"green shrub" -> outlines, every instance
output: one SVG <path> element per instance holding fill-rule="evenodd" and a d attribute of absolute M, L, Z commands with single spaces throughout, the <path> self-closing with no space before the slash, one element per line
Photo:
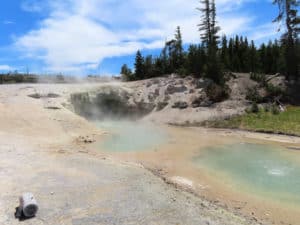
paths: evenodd
<path fill-rule="evenodd" d="M 263 97 L 259 94 L 258 89 L 259 88 L 256 87 L 252 88 L 248 88 L 247 91 L 246 95 L 246 99 L 252 102 L 260 103 L 263 102 Z"/>
<path fill-rule="evenodd" d="M 124 64 L 121 69 L 121 79 L 126 82 L 128 81 L 132 81 L 133 79 L 133 74 L 131 70 L 127 65 L 128 64 Z"/>
<path fill-rule="evenodd" d="M 259 112 L 259 108 L 257 103 L 255 102 L 253 102 L 251 108 L 251 112 L 254 113 L 258 113 Z"/>
<path fill-rule="evenodd" d="M 270 112 L 271 110 L 271 106 L 268 104 L 264 106 L 264 111 L 266 112 Z"/>
<path fill-rule="evenodd" d="M 271 112 L 272 110 L 272 114 L 277 115 L 281 114 L 280 113 L 279 107 L 275 104 L 273 104 L 272 107 Z"/>
<path fill-rule="evenodd" d="M 272 84 L 267 84 L 266 87 L 266 91 L 267 91 L 269 96 L 271 97 L 275 97 L 280 96 L 285 94 L 283 90 L 279 87 L 275 86 Z"/>
<path fill-rule="evenodd" d="M 206 92 L 209 99 L 210 100 L 213 102 L 220 102 L 225 100 L 229 97 L 231 89 L 226 85 L 222 86 L 215 83 L 211 83 L 207 88 Z"/>
<path fill-rule="evenodd" d="M 266 76 L 263 74 L 254 73 L 250 73 L 250 79 L 260 83 L 265 83 L 266 81 Z"/>
<path fill-rule="evenodd" d="M 186 70 L 184 67 L 182 67 L 180 68 L 175 72 L 180 76 L 182 77 L 186 77 L 188 74 L 187 68 Z"/>

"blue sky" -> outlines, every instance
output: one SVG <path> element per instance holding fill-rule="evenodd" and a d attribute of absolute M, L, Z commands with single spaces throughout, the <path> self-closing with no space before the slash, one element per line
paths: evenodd
<path fill-rule="evenodd" d="M 200 16 L 196 8 L 200 6 L 198 0 L 108 0 L 10 0 L 0 2 L 0 72 L 6 72 L 12 70 L 24 71 L 28 70 L 32 72 L 45 74 L 52 73 L 60 73 L 74 75 L 99 74 L 118 74 L 123 63 L 133 66 L 135 52 L 140 48 L 144 54 L 149 53 L 157 54 L 164 45 L 165 40 L 172 38 L 176 27 L 181 26 L 184 44 L 199 43 L 199 33 L 196 26 L 199 21 Z M 226 34 L 230 36 L 237 34 L 246 35 L 258 44 L 278 36 L 276 32 L 278 25 L 271 22 L 277 13 L 277 7 L 271 4 L 271 0 L 216 0 L 219 24 L 222 28 L 221 34 Z"/>

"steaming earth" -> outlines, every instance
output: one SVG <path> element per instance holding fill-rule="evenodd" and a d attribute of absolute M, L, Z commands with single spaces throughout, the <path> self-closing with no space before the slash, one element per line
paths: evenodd
<path fill-rule="evenodd" d="M 170 172 L 170 179 L 161 179 L 162 175 L 154 166 L 150 161 L 142 167 L 141 161 L 119 156 L 114 157 L 107 153 L 95 150 L 93 141 L 100 142 L 110 134 L 105 130 L 101 130 L 85 119 L 74 113 L 77 109 L 72 100 L 71 94 L 85 93 L 96 93 L 98 90 L 108 88 L 106 84 L 23 84 L 21 85 L 6 85 L 0 86 L 0 205 L 0 224 L 12 225 L 21 223 L 14 218 L 15 209 L 18 205 L 18 196 L 24 192 L 33 192 L 39 202 L 39 212 L 36 218 L 24 221 L 23 224 L 72 224 L 76 225 L 87 224 L 200 224 L 258 224 L 257 218 L 252 215 L 248 216 L 243 216 L 237 211 L 230 209 L 219 201 L 212 201 L 197 197 L 189 188 L 182 188 L 182 185 L 193 186 L 193 181 Z M 238 133 L 242 135 L 263 139 L 271 138 L 277 141 L 299 144 L 299 139 L 279 136 L 265 136 L 248 133 Z M 136 104 L 126 108 L 127 112 L 136 112 L 137 108 L 146 114 L 150 109 L 154 110 L 159 105 L 142 104 L 132 101 Z M 178 110 L 166 105 L 166 115 L 169 109 L 175 111 L 168 119 L 177 120 L 182 117 Z M 148 114 L 144 119 L 157 122 L 161 121 L 163 117 L 163 112 L 157 112 L 158 117 Z M 114 89 L 130 90 L 130 86 L 119 83 L 110 83 L 108 85 Z M 89 102 L 93 102 L 93 94 L 90 94 Z M 191 116 L 194 109 L 186 109 Z M 227 113 L 233 113 L 233 109 L 229 109 Z M 144 168 L 153 165 L 148 171 Z M 133 100 L 139 97 L 128 97 Z M 207 116 L 206 108 L 203 115 Z M 86 112 L 77 112 L 79 114 L 92 112 Z M 241 104 L 239 110 L 245 106 Z M 205 129 L 204 133 L 211 132 Z"/>

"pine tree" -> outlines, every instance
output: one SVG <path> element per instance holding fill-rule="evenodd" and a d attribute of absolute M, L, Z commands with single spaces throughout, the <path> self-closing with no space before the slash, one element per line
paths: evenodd
<path fill-rule="evenodd" d="M 190 45 L 188 50 L 186 67 L 187 73 L 194 75 L 196 77 L 200 77 L 203 70 L 203 66 L 205 63 L 205 53 L 204 48 L 200 45 Z"/>
<path fill-rule="evenodd" d="M 198 49 L 196 45 L 190 45 L 188 50 L 187 61 L 187 67 L 188 73 L 195 75 L 199 72 L 198 69 L 199 69 L 197 63 L 198 65 Z"/>
<path fill-rule="evenodd" d="M 134 78 L 138 80 L 144 79 L 145 77 L 144 63 L 144 59 L 140 51 L 138 50 L 136 54 L 135 62 L 134 67 L 135 65 L 135 76 Z"/>
<path fill-rule="evenodd" d="M 286 31 L 282 37 L 282 41 L 284 48 L 285 52 L 286 68 L 286 73 L 287 79 L 294 77 L 299 78 L 300 74 L 299 70 L 300 66 L 300 60 L 298 57 L 297 50 L 298 46 L 297 45 L 299 37 L 300 27 L 300 18 L 297 14 L 298 12 L 297 7 L 299 7 L 300 3 L 298 0 L 273 0 L 273 4 L 277 4 L 279 8 L 279 14 L 273 22 L 285 22 Z"/>
<path fill-rule="evenodd" d="M 212 0 L 211 5 L 211 43 L 212 47 L 214 47 L 216 51 L 218 48 L 219 41 L 218 41 L 220 37 L 218 35 L 219 30 L 220 32 L 220 28 L 221 27 L 217 26 L 216 15 L 216 9 L 215 0 Z"/>
<path fill-rule="evenodd" d="M 259 50 L 259 54 L 260 68 L 260 72 L 265 73 L 266 73 L 267 69 L 266 67 L 267 63 L 266 56 L 266 45 L 263 43 L 260 48 Z"/>
<path fill-rule="evenodd" d="M 202 22 L 197 26 L 199 26 L 199 30 L 201 33 L 201 39 L 205 46 L 208 47 L 208 46 L 211 42 L 211 13 L 210 4 L 210 0 L 200 0 L 200 3 L 203 4 L 203 8 L 196 8 L 202 13 L 201 20 Z"/>
<path fill-rule="evenodd" d="M 250 72 L 250 67 L 251 69 L 250 62 L 250 46 L 247 38 L 246 36 L 245 43 L 246 48 L 245 51 L 246 51 L 245 55 L 246 59 L 245 58 L 246 66 L 246 72 Z"/>
<path fill-rule="evenodd" d="M 235 67 L 234 66 L 234 42 L 233 38 L 230 38 L 228 46 L 229 63 L 229 69 L 230 71 L 234 71 Z"/>
<path fill-rule="evenodd" d="M 241 72 L 241 64 L 240 60 L 241 60 L 239 56 L 240 46 L 240 39 L 238 35 L 237 34 L 234 41 L 233 50 L 233 60 L 232 58 L 233 70 L 236 72 Z"/>
<path fill-rule="evenodd" d="M 171 40 L 166 42 L 165 50 L 166 62 L 166 71 L 164 71 L 168 74 L 176 72 L 175 71 L 175 67 L 176 49 L 176 40 L 174 39 Z"/>
<path fill-rule="evenodd" d="M 247 37 L 245 37 L 242 42 L 240 51 L 241 63 L 242 72 L 246 73 L 250 72 L 250 60 L 249 49 L 249 45 Z"/>
<path fill-rule="evenodd" d="M 166 42 L 165 46 L 162 51 L 158 62 L 157 60 L 157 66 L 161 64 L 161 74 L 167 74 L 169 71 L 168 59 L 167 52 L 167 44 Z M 158 66 L 157 68 L 159 68 Z"/>
<path fill-rule="evenodd" d="M 150 78 L 154 76 L 153 69 L 153 64 L 152 55 L 148 55 L 147 57 L 146 55 L 144 66 L 144 74 L 145 78 Z"/>
<path fill-rule="evenodd" d="M 224 84 L 224 78 L 220 63 L 217 55 L 218 47 L 218 41 L 219 37 L 217 34 L 220 29 L 217 25 L 216 18 L 216 6 L 214 0 L 201 0 L 200 2 L 203 6 L 203 8 L 198 8 L 202 13 L 202 23 L 199 24 L 199 31 L 203 33 L 201 33 L 201 38 L 203 42 L 206 49 L 207 57 L 205 68 L 205 72 L 206 76 L 210 78 L 219 84 Z"/>
<path fill-rule="evenodd" d="M 277 40 L 275 38 L 275 40 L 272 46 L 272 50 L 271 54 L 272 58 L 272 67 L 271 69 L 273 74 L 275 74 L 279 72 L 280 71 L 279 67 L 280 69 L 280 48 Z"/>
<path fill-rule="evenodd" d="M 177 70 L 179 70 L 182 66 L 183 68 L 184 60 L 184 52 L 182 44 L 183 43 L 182 38 L 180 27 L 178 26 L 176 30 L 175 37 L 175 46 L 173 58 L 174 69 Z"/>
<path fill-rule="evenodd" d="M 245 44 L 243 36 L 240 36 L 238 53 L 238 57 L 240 62 L 240 72 L 245 72 Z"/>
<path fill-rule="evenodd" d="M 252 72 L 254 73 L 258 71 L 259 64 L 258 59 L 257 50 L 255 46 L 254 42 L 252 39 L 249 51 L 249 69 L 250 71 L 248 72 Z"/>
<path fill-rule="evenodd" d="M 223 65 L 224 68 L 228 70 L 230 69 L 229 58 L 229 52 L 227 44 L 227 38 L 225 34 L 222 38 L 221 54 L 221 61 Z"/>
<path fill-rule="evenodd" d="M 265 71 L 263 71 L 267 74 L 272 74 L 273 72 L 273 70 L 272 70 L 274 62 L 272 53 L 273 53 L 273 45 L 272 41 L 269 41 L 268 45 L 267 45 L 266 49 L 265 62 L 264 60 L 265 66 Z"/>
<path fill-rule="evenodd" d="M 127 64 L 124 64 L 121 68 L 121 72 L 122 78 L 124 81 L 128 81 L 132 80 L 132 72 L 130 68 L 128 68 Z"/>

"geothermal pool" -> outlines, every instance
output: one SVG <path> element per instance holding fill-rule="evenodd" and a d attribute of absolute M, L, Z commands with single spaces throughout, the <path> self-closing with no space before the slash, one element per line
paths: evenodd
<path fill-rule="evenodd" d="M 109 134 L 96 145 L 98 149 L 121 160 L 141 163 L 152 169 L 162 168 L 168 178 L 177 177 L 186 178 L 193 183 L 196 191 L 207 196 L 211 199 L 219 198 L 230 204 L 234 205 L 236 201 L 248 202 L 250 212 L 271 212 L 275 215 L 277 211 L 281 209 L 280 219 L 284 218 L 287 212 L 291 216 L 299 215 L 300 206 L 300 151 L 288 149 L 279 143 L 253 139 L 249 139 L 220 131 L 211 130 L 162 126 L 157 126 L 150 123 L 118 120 L 106 120 L 93 122 L 102 130 L 106 130 Z M 258 205 L 263 202 L 263 206 Z"/>
<path fill-rule="evenodd" d="M 194 158 L 194 164 L 198 167 L 206 169 L 218 179 L 219 179 L 226 183 L 229 183 L 236 189 L 256 194 L 262 197 L 267 197 L 280 202 L 289 203 L 300 205 L 300 161 L 299 163 L 300 151 L 298 155 L 285 148 L 272 145 L 262 144 L 240 143 L 210 147 L 201 150 L 198 156 Z"/>
<path fill-rule="evenodd" d="M 105 120 L 101 121 L 95 121 L 94 124 L 101 129 L 109 132 L 110 134 L 100 145 L 101 148 L 107 151 L 114 152 L 133 152 L 151 150 L 155 150 L 167 140 L 167 134 L 161 129 L 149 123 L 141 122 L 137 121 L 123 120 Z"/>

